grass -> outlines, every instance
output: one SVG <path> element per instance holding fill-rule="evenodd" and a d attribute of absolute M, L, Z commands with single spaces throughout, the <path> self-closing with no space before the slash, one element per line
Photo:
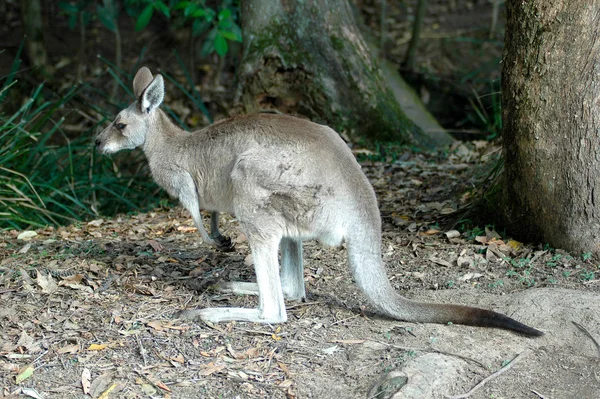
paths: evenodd
<path fill-rule="evenodd" d="M 130 168 L 125 170 L 119 167 L 118 163 L 106 157 L 99 157 L 93 146 L 93 138 L 98 128 L 106 124 L 108 119 L 114 116 L 115 112 L 99 109 L 85 97 L 94 89 L 89 85 L 74 86 L 59 95 L 42 84 L 32 87 L 19 81 L 19 65 L 18 54 L 8 75 L 0 78 L 0 110 L 6 110 L 0 113 L 0 228 L 10 228 L 21 229 L 51 225 L 61 225 L 109 214 L 146 209 L 156 204 L 165 197 L 157 194 L 158 188 L 142 170 L 146 166 L 142 156 L 128 154 Z M 85 128 L 75 137 L 64 129 L 65 120 L 81 120 L 81 115 L 88 115 L 83 124 Z M 21 106 L 14 106 L 24 93 L 29 93 Z"/>

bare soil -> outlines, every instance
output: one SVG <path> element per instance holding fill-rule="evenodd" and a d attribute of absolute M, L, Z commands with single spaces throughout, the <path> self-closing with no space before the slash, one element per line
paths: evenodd
<path fill-rule="evenodd" d="M 463 204 L 455 195 L 474 185 L 495 158 L 495 148 L 480 142 L 456 145 L 444 159 L 407 152 L 395 160 L 367 161 L 362 163 L 378 194 L 383 217 L 383 254 L 391 282 L 407 297 L 430 301 L 461 303 L 494 309 L 546 332 L 545 336 L 534 339 L 499 330 L 452 325 L 415 324 L 390 320 L 373 314 L 347 269 L 345 249 L 323 248 L 312 242 L 305 243 L 305 276 L 308 294 L 307 303 L 287 303 L 289 321 L 283 324 L 223 323 L 216 325 L 178 321 L 171 316 L 180 309 L 210 306 L 255 306 L 255 298 L 222 295 L 209 289 L 216 281 L 253 280 L 252 260 L 244 237 L 233 218 L 225 216 L 221 228 L 237 243 L 234 253 L 218 253 L 201 243 L 189 216 L 180 207 L 39 231 L 34 238 L 18 239 L 19 231 L 10 232 L 0 240 L 0 397 L 23 397 L 16 394 L 32 388 L 43 397 L 60 398 L 99 398 L 368 398 L 438 398 L 461 394 L 520 354 L 519 362 L 471 396 L 477 398 L 599 398 L 600 283 L 597 265 L 585 256 L 518 243 L 492 230 L 465 230 L 456 238 L 443 227 Z M 26 377 L 30 365 L 32 374 L 17 385 L 16 379 Z"/>

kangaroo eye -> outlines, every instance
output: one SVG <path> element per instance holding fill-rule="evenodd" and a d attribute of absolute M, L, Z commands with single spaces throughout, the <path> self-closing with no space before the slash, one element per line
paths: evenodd
<path fill-rule="evenodd" d="M 117 125 L 116 123 L 116 128 L 120 130 L 121 130 L 125 129 L 126 125 L 127 124 L 119 123 Z"/>

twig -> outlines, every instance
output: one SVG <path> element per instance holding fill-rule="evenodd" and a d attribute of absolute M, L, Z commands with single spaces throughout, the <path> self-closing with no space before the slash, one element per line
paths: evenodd
<path fill-rule="evenodd" d="M 541 399 L 549 399 L 549 398 L 532 389 L 531 392 L 537 395 Z"/>
<path fill-rule="evenodd" d="M 482 363 L 474 359 L 465 356 L 444 351 L 432 348 L 425 348 L 407 347 L 391 344 L 385 342 L 377 341 L 371 341 L 377 343 L 391 347 L 395 349 L 410 351 L 421 352 L 430 352 L 442 354 L 444 355 L 456 357 L 474 363 L 487 370 L 487 367 Z"/>
<path fill-rule="evenodd" d="M 593 342 L 595 345 L 600 355 L 600 345 L 598 342 L 588 330 L 582 325 L 577 322 L 573 321 L 572 322 L 572 323 L 588 336 Z"/>
<path fill-rule="evenodd" d="M 466 393 L 460 395 L 447 397 L 447 399 L 463 399 L 468 398 L 478 390 L 483 387 L 486 383 L 494 379 L 503 373 L 511 368 L 520 360 L 526 356 L 529 352 L 529 350 L 525 350 L 518 355 L 509 363 L 494 373 L 484 379 L 479 383 L 472 388 L 471 390 Z"/>
<path fill-rule="evenodd" d="M 139 351 L 143 359 L 144 365 L 144 367 L 147 366 L 147 358 L 146 353 L 147 355 L 147 351 L 143 346 L 141 340 L 139 337 L 139 335 L 137 335 L 135 336 L 139 347 Z"/>

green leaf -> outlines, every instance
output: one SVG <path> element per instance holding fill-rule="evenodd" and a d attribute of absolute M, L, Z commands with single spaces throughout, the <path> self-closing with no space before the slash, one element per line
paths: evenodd
<path fill-rule="evenodd" d="M 61 1 L 60 3 L 59 1 L 59 8 L 66 13 L 73 14 L 71 13 L 76 13 L 79 11 L 77 6 L 65 1 Z"/>
<path fill-rule="evenodd" d="M 112 11 L 107 7 L 98 6 L 97 11 L 98 17 L 100 21 L 106 28 L 112 32 L 116 32 L 116 22 L 114 16 L 110 11 Z"/>
<path fill-rule="evenodd" d="M 226 9 L 221 10 L 218 15 L 218 19 L 219 21 L 231 18 L 231 10 L 226 8 Z"/>
<path fill-rule="evenodd" d="M 215 50 L 219 56 L 223 57 L 227 52 L 228 50 L 228 45 L 226 40 L 220 32 L 215 36 L 214 46 Z"/>
<path fill-rule="evenodd" d="M 192 13 L 191 16 L 192 18 L 196 18 L 203 17 L 207 15 L 206 11 L 203 9 L 198 9 Z"/>
<path fill-rule="evenodd" d="M 77 24 L 78 18 L 77 19 L 77 14 L 70 14 L 68 20 L 69 21 L 68 24 L 70 29 L 73 30 L 74 30 Z"/>
<path fill-rule="evenodd" d="M 187 7 L 192 3 L 189 1 L 181 1 L 177 3 L 173 9 L 175 10 L 179 10 Z"/>
<path fill-rule="evenodd" d="M 220 31 L 220 33 L 225 39 L 233 41 L 241 41 L 235 33 L 231 31 Z"/>
<path fill-rule="evenodd" d="M 162 1 L 156 1 L 158 2 L 154 3 L 155 8 L 160 11 L 168 18 L 170 18 L 170 11 L 168 6 Z"/>
<path fill-rule="evenodd" d="M 153 14 L 154 8 L 152 4 L 148 4 L 144 9 L 140 15 L 136 23 L 135 28 L 136 31 L 139 31 L 145 28 L 148 24 Z"/>
<path fill-rule="evenodd" d="M 192 3 L 191 3 L 185 8 L 184 13 L 184 17 L 188 17 L 196 11 L 198 7 L 197 6 L 196 4 Z"/>

